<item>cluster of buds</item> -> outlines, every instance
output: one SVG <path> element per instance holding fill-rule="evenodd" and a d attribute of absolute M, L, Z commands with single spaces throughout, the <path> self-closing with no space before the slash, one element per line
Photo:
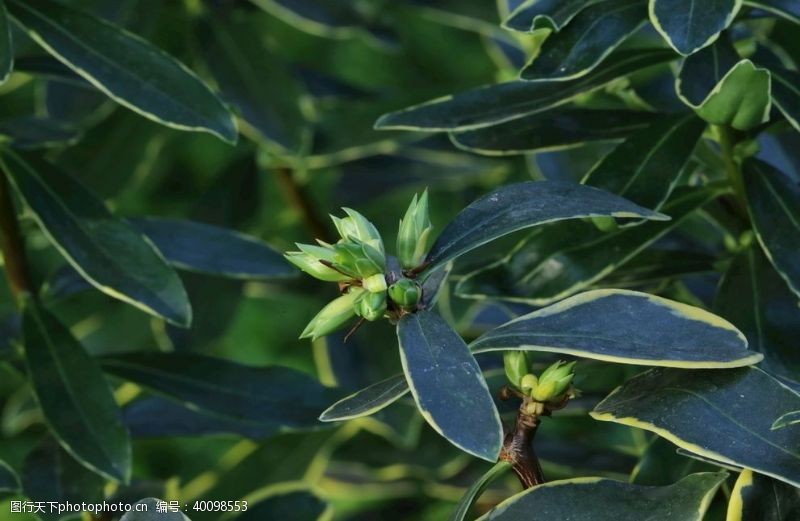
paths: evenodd
<path fill-rule="evenodd" d="M 331 217 L 340 237 L 338 242 L 331 244 L 318 240 L 317 245 L 297 244 L 298 250 L 285 253 L 287 260 L 308 274 L 320 280 L 339 283 L 341 295 L 329 303 L 314 317 L 301 334 L 301 338 L 317 339 L 338 329 L 357 316 L 364 320 L 375 321 L 385 317 L 393 318 L 416 310 L 422 298 L 422 288 L 413 278 L 413 271 L 422 264 L 428 249 L 432 227 L 428 214 L 428 198 L 426 190 L 419 199 L 416 194 L 400 224 L 397 243 L 398 262 L 403 269 L 402 273 L 392 274 L 387 272 L 387 259 L 382 238 L 375 226 L 360 213 L 344 207 L 345 218 Z"/>
<path fill-rule="evenodd" d="M 572 383 L 574 376 L 573 370 L 576 362 L 567 363 L 559 361 L 551 365 L 538 376 L 530 372 L 530 362 L 528 353 L 519 351 L 514 351 L 505 353 L 504 358 L 505 371 L 509 380 L 519 391 L 525 399 L 526 413 L 533 415 L 540 415 L 546 410 L 545 404 L 557 404 L 563 402 L 574 394 Z"/>

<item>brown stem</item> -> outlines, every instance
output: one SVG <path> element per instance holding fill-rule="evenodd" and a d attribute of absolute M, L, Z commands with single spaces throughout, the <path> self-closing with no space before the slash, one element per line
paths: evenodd
<path fill-rule="evenodd" d="M 0 171 L 0 246 L 3 256 L 5 271 L 13 294 L 18 303 L 24 295 L 33 294 L 33 286 L 28 268 L 23 240 L 20 234 L 16 210 L 12 199 L 7 178 Z"/>
<path fill-rule="evenodd" d="M 285 197 L 289 202 L 301 215 L 305 225 L 313 237 L 329 242 L 333 242 L 329 229 L 326 224 L 318 214 L 315 207 L 308 194 L 303 188 L 296 183 L 291 169 L 287 167 L 278 167 L 276 170 L 277 179 Z"/>
<path fill-rule="evenodd" d="M 540 415 L 533 415 L 526 412 L 529 400 L 525 399 L 520 407 L 513 430 L 506 434 L 500 456 L 501 460 L 509 462 L 522 485 L 526 489 L 544 483 L 545 479 L 537 456 L 533 447 L 533 441 L 541 419 Z"/>

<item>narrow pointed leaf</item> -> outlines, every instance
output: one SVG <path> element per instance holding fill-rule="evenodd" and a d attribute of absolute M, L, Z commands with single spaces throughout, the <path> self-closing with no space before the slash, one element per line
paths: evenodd
<path fill-rule="evenodd" d="M 467 490 L 465 494 L 459 502 L 456 509 L 450 517 L 449 521 L 465 521 L 472 506 L 485 489 L 494 481 L 501 476 L 509 471 L 512 467 L 510 463 L 506 461 L 499 461 L 488 471 L 482 476 Z"/>
<path fill-rule="evenodd" d="M 63 448 L 84 465 L 95 472 L 114 480 L 126 482 L 130 476 L 131 464 L 131 448 L 128 434 L 108 383 L 96 363 L 72 335 L 69 330 L 47 311 L 34 302 L 30 300 L 25 307 L 23 318 L 23 329 L 26 366 L 39 404 L 49 427 Z"/>
<path fill-rule="evenodd" d="M 613 54 L 590 73 L 581 78 L 566 82 L 538 82 L 514 81 L 476 89 L 428 102 L 382 116 L 374 125 L 379 129 L 395 129 L 437 131 L 470 130 L 498 124 L 545 111 L 568 102 L 580 94 L 592 91 L 630 73 L 674 59 L 674 53 L 661 49 L 621 51 Z"/>
<path fill-rule="evenodd" d="M 92 15 L 52 0 L 7 0 L 11 15 L 27 32 L 42 47 L 117 102 L 152 120 L 177 129 L 208 132 L 234 144 L 238 136 L 235 120 L 215 94 L 192 72 L 183 64 L 146 41 Z"/>
<path fill-rule="evenodd" d="M 653 221 L 630 227 L 622 227 L 609 231 L 602 231 L 592 223 L 576 220 L 560 222 L 537 229 L 506 258 L 470 273 L 459 281 L 456 291 L 461 296 L 475 298 L 489 297 L 495 299 L 520 302 L 536 306 L 548 305 L 587 288 L 633 262 L 644 254 L 646 248 L 682 224 L 700 208 L 723 193 L 720 189 L 677 189 L 661 211 L 672 218 L 669 222 Z"/>
<path fill-rule="evenodd" d="M 720 33 L 729 26 L 741 7 L 743 0 L 705 0 L 701 2 L 696 2 L 692 0 L 649 0 L 649 8 L 650 20 L 658 31 L 675 50 L 683 55 L 690 55 L 711 44 L 718 38 Z"/>
<path fill-rule="evenodd" d="M 318 418 L 322 421 L 343 421 L 373 414 L 392 404 L 406 394 L 410 390 L 404 374 L 400 374 L 384 380 L 363 389 L 338 401 L 325 410 Z"/>
<path fill-rule="evenodd" d="M 486 155 L 514 155 L 537 151 L 556 150 L 582 145 L 587 142 L 606 141 L 616 141 L 644 128 L 654 119 L 650 113 L 618 110 L 600 110 L 571 109 L 567 110 L 547 112 L 524 117 L 501 124 L 483 128 L 477 130 L 451 134 L 451 138 L 458 148 Z"/>
<path fill-rule="evenodd" d="M 752 7 L 777 15 L 795 23 L 800 24 L 800 4 L 794 0 L 743 0 L 743 4 Z"/>
<path fill-rule="evenodd" d="M 680 69 L 676 83 L 676 90 L 679 97 L 701 117 L 710 123 L 718 125 L 729 125 L 740 130 L 748 130 L 768 120 L 771 106 L 771 74 L 767 69 L 759 68 L 747 59 L 741 60 L 729 40 L 721 38 L 718 42 L 685 59 Z"/>
<path fill-rule="evenodd" d="M 77 128 L 61 121 L 55 119 L 29 116 L 22 116 L 8 119 L 0 120 L 0 142 L 4 141 L 14 148 L 27 150 L 74 144 L 82 138 L 82 132 Z"/>
<path fill-rule="evenodd" d="M 739 367 L 756 363 L 762 359 L 762 355 L 748 350 L 746 339 L 732 324 L 702 309 L 639 292 L 623 290 L 593 290 L 569 298 L 559 303 L 513 320 L 486 333 L 473 342 L 470 347 L 475 353 L 499 350 L 524 350 L 560 353 L 619 363 L 673 367 L 700 368 Z"/>
<path fill-rule="evenodd" d="M 644 515 L 658 513 L 671 521 L 701 521 L 715 493 L 727 476 L 726 472 L 693 474 L 670 486 L 643 486 L 600 478 L 578 478 L 552 482 L 531 488 L 504 501 L 479 519 L 479 521 L 523 521 L 531 519 L 530 513 L 535 511 L 537 517 L 554 520 L 587 521 L 641 521 Z"/>
<path fill-rule="evenodd" d="M 477 200 L 461 211 L 441 233 L 432 247 L 426 260 L 429 270 L 497 238 L 522 229 L 546 223 L 567 219 L 600 216 L 608 216 L 622 218 L 639 218 L 655 220 L 669 220 L 667 216 L 648 210 L 610 193 L 589 186 L 553 181 L 542 181 L 508 185 Z"/>
<path fill-rule="evenodd" d="M 178 325 L 188 325 L 191 321 L 191 310 L 186 293 L 178 276 L 149 241 L 129 224 L 111 214 L 102 201 L 97 199 L 73 178 L 50 164 L 29 156 L 21 156 L 5 150 L 0 157 L 11 184 L 29 207 L 38 223 L 61 253 L 79 273 L 101 291 Z"/>
<path fill-rule="evenodd" d="M 8 464 L 1 460 L 0 461 L 0 493 L 17 493 L 20 489 L 20 483 L 19 478 L 12 468 Z"/>
<path fill-rule="evenodd" d="M 659 209 L 669 196 L 690 159 L 706 127 L 703 120 L 691 113 L 665 117 L 653 123 L 645 129 L 637 132 L 632 135 L 601 160 L 586 176 L 582 182 L 614 193 L 648 208 Z"/>
<path fill-rule="evenodd" d="M 800 518 L 800 490 L 790 485 L 756 473 L 749 469 L 744 469 L 740 474 L 731 492 L 726 521 L 745 521 L 749 520 L 768 521 L 789 521 Z"/>
<path fill-rule="evenodd" d="M 647 15 L 644 0 L 605 0 L 584 9 L 563 29 L 547 38 L 533 61 L 522 70 L 521 78 L 527 80 L 557 80 L 562 81 L 578 78 L 590 72 L 626 39 L 644 25 Z"/>
<path fill-rule="evenodd" d="M 777 169 L 764 162 L 753 159 L 746 162 L 744 166 L 744 179 L 747 195 L 748 208 L 757 238 L 772 264 L 794 293 L 800 297 L 800 263 L 797 262 L 800 257 L 800 186 Z"/>
<path fill-rule="evenodd" d="M 783 428 L 788 426 L 795 425 L 800 423 L 800 411 L 794 411 L 785 414 L 781 416 L 773 423 L 772 428 L 774 430 Z"/>
<path fill-rule="evenodd" d="M 249 0 L 255 5 L 267 12 L 308 33 L 328 37 L 343 37 L 351 34 L 353 30 L 357 29 L 357 22 L 361 20 L 358 12 L 352 2 L 329 2 L 325 0 Z"/>
<path fill-rule="evenodd" d="M 526 0 L 519 5 L 508 17 L 503 23 L 503 27 L 511 30 L 529 33 L 542 29 L 549 29 L 557 31 L 564 27 L 584 9 L 603 0 Z"/>
<path fill-rule="evenodd" d="M 0 84 L 4 83 L 9 77 L 13 69 L 14 56 L 13 55 L 13 46 L 11 28 L 10 22 L 6 6 L 4 0 L 0 0 Z"/>
<path fill-rule="evenodd" d="M 772 89 L 773 101 L 775 105 L 787 120 L 800 132 L 800 73 L 782 68 L 774 67 L 770 67 L 770 71 L 772 76 Z"/>
<path fill-rule="evenodd" d="M 320 412 L 335 399 L 332 391 L 324 387 L 309 376 L 296 370 L 278 366 L 266 367 L 252 367 L 226 360 L 199 355 L 163 353 L 133 353 L 103 358 L 101 363 L 104 370 L 113 375 L 136 383 L 174 400 L 226 417 L 258 424 L 277 424 L 289 427 L 305 427 L 316 424 Z"/>
<path fill-rule="evenodd" d="M 180 269 L 238 279 L 266 279 L 293 277 L 298 272 L 284 258 L 281 254 L 256 238 L 223 228 L 185 220 L 148 217 L 130 220 L 156 247 L 170 264 Z"/>
<path fill-rule="evenodd" d="M 398 323 L 398 334 L 402 365 L 413 396 L 423 417 L 436 431 L 456 446 L 469 453 L 492 462 L 496 461 L 502 444 L 503 432 L 498 412 L 479 367 L 463 340 L 439 315 L 429 311 L 423 311 L 418 313 L 405 315 Z"/>
<path fill-rule="evenodd" d="M 597 405 L 591 415 L 597 420 L 614 422 L 651 431 L 690 452 L 718 461 L 748 468 L 796 486 L 800 485 L 800 433 L 795 429 L 770 430 L 774 419 L 786 411 L 800 408 L 800 396 L 759 369 L 747 368 L 724 370 L 685 370 L 666 368 L 655 368 L 647 371 L 628 381 Z"/>

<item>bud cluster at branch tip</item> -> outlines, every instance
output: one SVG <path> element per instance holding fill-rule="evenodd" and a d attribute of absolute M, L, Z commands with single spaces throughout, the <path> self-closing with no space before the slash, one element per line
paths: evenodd
<path fill-rule="evenodd" d="M 535 402 L 544 403 L 561 401 L 572 392 L 571 384 L 574 377 L 574 367 L 576 362 L 567 363 L 562 361 L 558 361 L 550 366 L 537 377 L 530 369 L 530 353 L 519 351 L 511 351 L 504 354 L 504 365 L 507 378 L 523 395 L 528 397 Z"/>

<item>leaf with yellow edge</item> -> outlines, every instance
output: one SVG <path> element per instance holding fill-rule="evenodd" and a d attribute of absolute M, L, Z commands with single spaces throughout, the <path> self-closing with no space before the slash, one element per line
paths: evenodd
<path fill-rule="evenodd" d="M 740 474 L 731 493 L 726 521 L 789 521 L 800 519 L 800 489 L 794 487 L 768 477 L 755 473 L 749 469 L 744 469 Z"/>

